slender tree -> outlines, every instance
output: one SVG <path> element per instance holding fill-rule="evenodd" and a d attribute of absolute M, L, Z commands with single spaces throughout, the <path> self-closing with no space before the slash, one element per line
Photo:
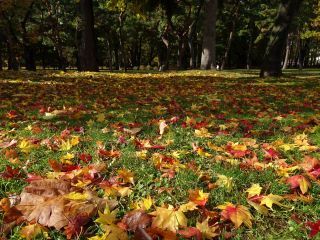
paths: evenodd
<path fill-rule="evenodd" d="M 94 20 L 93 7 L 92 0 L 80 0 L 79 4 L 79 8 L 81 23 L 80 36 L 80 40 L 78 48 L 79 56 L 79 63 L 80 71 L 98 71 L 99 69 L 97 61 L 96 52 L 96 43 L 94 29 Z"/>
<path fill-rule="evenodd" d="M 205 14 L 203 34 L 202 52 L 201 61 L 201 69 L 205 69 L 206 70 L 211 69 L 215 69 L 216 57 L 216 24 L 218 5 L 218 0 L 207 0 L 205 4 L 205 9 L 206 13 Z"/>
<path fill-rule="evenodd" d="M 274 76 L 277 77 L 281 75 L 282 73 L 281 65 L 283 52 L 284 52 L 287 40 L 290 25 L 295 16 L 296 15 L 303 0 L 281 0 L 281 1 L 277 16 L 274 23 L 266 50 L 260 74 L 260 77 Z"/>

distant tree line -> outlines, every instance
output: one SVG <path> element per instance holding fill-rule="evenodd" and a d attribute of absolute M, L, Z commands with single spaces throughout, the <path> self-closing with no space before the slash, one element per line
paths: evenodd
<path fill-rule="evenodd" d="M 37 67 L 65 70 L 76 67 L 79 71 L 97 71 L 103 67 L 110 70 L 145 69 L 165 70 L 170 69 L 192 69 L 261 68 L 260 76 L 280 76 L 283 69 L 290 67 L 298 68 L 319 67 L 320 61 L 320 0 L 176 0 L 22 0 L 0 0 L 0 69 L 17 70 L 24 66 L 27 70 L 35 71 Z"/>

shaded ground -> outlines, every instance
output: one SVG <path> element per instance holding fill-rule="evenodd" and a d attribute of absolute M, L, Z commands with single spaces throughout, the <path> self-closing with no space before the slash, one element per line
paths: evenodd
<path fill-rule="evenodd" d="M 119 203 L 117 219 L 121 220 L 126 213 L 143 198 L 152 197 L 153 205 L 148 212 L 152 212 L 157 205 L 170 204 L 177 208 L 190 200 L 190 190 L 200 189 L 209 195 L 205 202 L 205 209 L 222 214 L 216 206 L 229 202 L 246 206 L 252 215 L 252 229 L 243 225 L 236 230 L 233 223 L 220 216 L 216 221 L 220 224 L 217 232 L 222 240 L 230 235 L 237 239 L 300 239 L 307 238 L 309 230 L 304 223 L 319 221 L 320 211 L 320 153 L 320 85 L 319 74 L 315 71 L 305 73 L 291 72 L 281 79 L 259 79 L 254 72 L 212 72 L 190 71 L 175 73 L 132 74 L 88 73 L 57 73 L 53 72 L 17 73 L 0 72 L 0 170 L 3 174 L 0 180 L 0 199 L 15 193 L 20 193 L 26 184 L 27 172 L 44 177 L 53 176 L 47 172 L 65 172 L 76 166 L 82 167 L 91 163 L 106 162 L 107 168 L 102 174 L 104 181 L 119 176 L 119 169 L 129 170 L 133 173 L 134 185 L 131 180 L 121 185 L 133 191 L 121 196 L 106 195 L 106 188 L 100 186 L 99 194 L 116 199 Z M 248 203 L 249 197 L 246 191 L 253 183 L 262 186 L 261 198 L 272 194 L 281 196 L 282 206 L 273 205 L 266 215 L 260 214 Z M 188 226 L 194 226 L 205 219 L 202 207 L 195 211 L 187 212 Z M 89 227 L 84 233 L 90 236 L 104 232 L 94 223 L 89 223 Z M 47 161 L 53 159 L 65 166 L 56 169 Z M 20 235 L 18 226 L 9 234 L 14 240 Z M 54 239 L 60 239 L 61 233 L 53 230 L 48 233 Z M 67 147 L 62 143 L 77 138 L 80 142 Z M 83 153 L 90 155 L 92 159 L 81 159 Z M 300 180 L 303 176 L 306 182 L 304 188 Z M 261 200 L 255 200 L 259 206 L 263 206 Z M 18 142 L 10 146 L 12 139 Z"/>

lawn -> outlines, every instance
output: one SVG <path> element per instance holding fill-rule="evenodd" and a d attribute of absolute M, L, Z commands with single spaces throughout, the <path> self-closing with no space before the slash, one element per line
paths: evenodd
<path fill-rule="evenodd" d="M 128 239 L 233 239 L 320 239 L 320 172 L 320 71 L 289 71 L 281 78 L 257 79 L 257 72 L 239 71 L 214 72 L 194 71 L 159 73 L 136 72 L 132 73 L 86 73 L 41 71 L 33 73 L 21 72 L 0 72 L 0 193 L 1 205 L 0 222 L 3 239 L 34 239 Z"/>

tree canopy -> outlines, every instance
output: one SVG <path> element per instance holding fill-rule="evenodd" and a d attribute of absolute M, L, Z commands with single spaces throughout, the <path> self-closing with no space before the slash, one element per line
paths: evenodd
<path fill-rule="evenodd" d="M 125 69 L 188 69 L 201 68 L 205 69 L 220 68 L 258 68 L 266 65 L 263 56 L 270 56 L 271 41 L 281 33 L 274 31 L 277 27 L 278 10 L 294 1 L 290 0 L 229 0 L 225 1 L 211 0 L 145 0 L 141 1 L 133 0 L 80 0 L 76 1 L 56 0 L 28 0 L 24 1 L 10 0 L 2 0 L 0 7 L 0 67 L 15 70 L 24 67 L 28 70 L 36 70 L 36 67 L 61 69 L 76 68 L 83 70 L 95 71 L 104 67 L 112 70 Z M 297 13 L 289 12 L 292 16 L 288 18 L 287 28 L 282 33 L 280 48 L 276 57 L 279 62 L 277 68 L 296 67 L 314 67 L 319 65 L 319 54 L 320 2 L 317 0 L 301 1 L 300 12 L 298 6 L 295 7 Z M 84 66 L 85 62 L 91 66 Z"/>

